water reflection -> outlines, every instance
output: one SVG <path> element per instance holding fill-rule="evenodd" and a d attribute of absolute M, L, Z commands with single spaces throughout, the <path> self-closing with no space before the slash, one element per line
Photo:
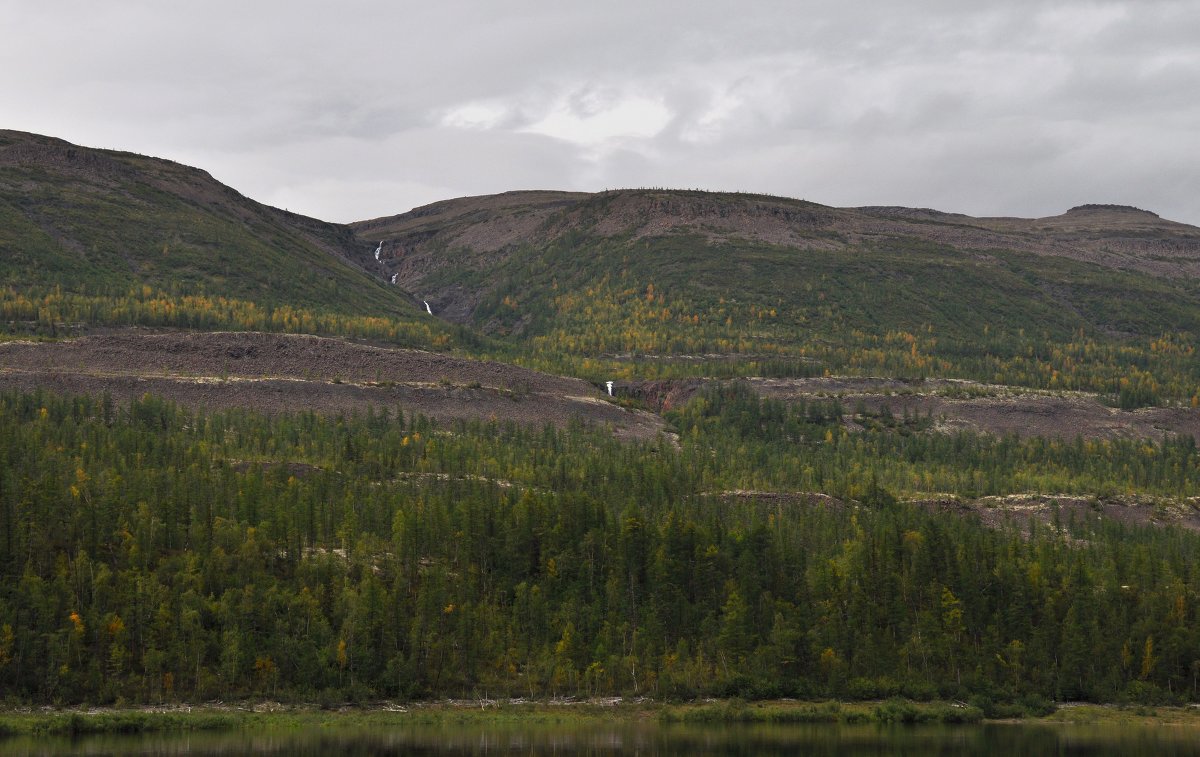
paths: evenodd
<path fill-rule="evenodd" d="M 0 755 L 228 755 L 239 754 L 338 755 L 344 757 L 363 755 L 636 755 L 643 757 L 686 755 L 690 757 L 758 755 L 858 756 L 877 755 L 1118 755 L 1149 756 L 1200 755 L 1200 731 L 1170 727 L 1099 727 L 995 724 L 954 727 L 853 726 L 839 725 L 779 726 L 664 726 L 648 725 L 577 728 L 555 727 L 400 726 L 363 729 L 336 726 L 250 732 L 135 736 L 123 737 L 103 736 L 75 739 L 20 739 L 0 741 Z"/>

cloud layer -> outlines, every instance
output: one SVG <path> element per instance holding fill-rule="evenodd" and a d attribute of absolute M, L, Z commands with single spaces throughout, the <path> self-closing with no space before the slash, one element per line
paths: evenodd
<path fill-rule="evenodd" d="M 618 0 L 597 4 L 515 0 L 504 2 L 207 2 L 182 5 L 138 0 L 38 3 L 0 0 L 9 34 L 0 52 L 0 126 L 56 135 L 75 142 L 157 155 L 196 165 L 258 200 L 330 220 L 347 221 L 395 213 L 446 197 L 530 188 L 594 190 L 632 185 L 772 192 L 837 205 L 902 204 L 984 215 L 1049 216 L 1086 201 L 1134 204 L 1178 220 L 1200 224 L 1200 50 L 1198 0 L 1048 1 L 758 2 Z"/>

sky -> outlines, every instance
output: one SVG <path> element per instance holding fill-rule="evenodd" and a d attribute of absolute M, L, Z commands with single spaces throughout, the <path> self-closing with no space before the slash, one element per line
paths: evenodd
<path fill-rule="evenodd" d="M 1089 202 L 1133 205 L 1200 226 L 1200 0 L 873 0 L 739 0 L 506 0 L 387 2 L 85 0 L 0 0 L 0 127 L 57 136 L 75 143 L 160 156 L 198 167 L 256 200 L 331 221 L 345 222 L 399 213 L 440 199 L 521 189 L 605 190 L 629 186 L 765 192 L 838 206 L 901 205 L 980 215 L 1050 216 Z"/>

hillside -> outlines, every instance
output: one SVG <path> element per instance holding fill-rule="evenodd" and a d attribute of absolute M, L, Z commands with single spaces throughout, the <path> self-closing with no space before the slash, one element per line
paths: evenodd
<path fill-rule="evenodd" d="M 422 253 L 432 249 L 473 252 L 478 264 L 495 263 L 499 253 L 521 245 L 545 245 L 570 232 L 585 232 L 600 238 L 643 239 L 683 233 L 700 235 L 709 245 L 735 241 L 757 242 L 801 249 L 845 250 L 865 244 L 911 239 L 966 250 L 1012 250 L 1094 263 L 1110 268 L 1141 271 L 1172 279 L 1200 276 L 1200 229 L 1161 218 L 1151 212 L 1126 206 L 1093 204 L 1073 208 L 1059 216 L 1039 219 L 979 218 L 927 209 L 896 207 L 835 208 L 783 197 L 673 190 L 616 190 L 596 194 L 546 191 L 519 191 L 442 201 L 395 216 L 357 222 L 351 226 L 362 239 L 384 239 L 394 244 L 388 259 L 413 271 L 406 278 L 424 274 L 440 265 Z"/>
<path fill-rule="evenodd" d="M 855 376 L 906 380 L 953 379 L 1077 395 L 1083 403 L 1120 406 L 1193 405 L 1200 392 L 1200 361 L 1193 359 L 1200 326 L 1200 230 L 1124 206 L 1084 205 L 1045 219 L 981 218 L 901 207 L 837 208 L 771 196 L 629 189 L 598 194 L 528 191 L 443 201 L 396 216 L 341 227 L 255 203 L 201 171 L 157 158 L 79 147 L 48 137 L 0 131 L 0 315 L 11 333 L 54 336 L 106 325 L 310 333 L 372 340 L 405 347 L 449 349 L 599 382 L 616 378 L 633 397 L 664 390 L 637 382 L 687 378 Z M 1187 418 L 1162 430 L 1190 428 Z"/>
<path fill-rule="evenodd" d="M 155 333 L 129 328 L 56 342 L 0 342 L 0 391 L 45 389 L 65 395 L 109 395 L 123 402 L 149 394 L 189 407 L 208 410 L 251 408 L 276 415 L 302 409 L 331 416 L 399 409 L 445 423 L 467 420 L 513 422 L 532 427 L 586 423 L 610 429 L 619 438 L 654 438 L 663 427 L 662 418 L 647 412 L 631 412 L 603 400 L 601 391 L 583 380 L 553 376 L 503 363 L 475 360 L 431 352 L 352 343 L 345 340 L 299 335 L 252 333 Z"/>
<path fill-rule="evenodd" d="M 359 263 L 359 243 L 345 228 L 260 204 L 219 183 L 202 170 L 140 155 L 79 147 L 57 139 L 10 131 L 0 131 L 0 288 L 4 319 L 42 331 L 66 323 L 113 323 L 327 332 L 398 339 L 418 346 L 449 342 L 452 331 L 437 323 Z"/>
<path fill-rule="evenodd" d="M 1039 389 L 1080 391 L 1111 398 L 1124 407 L 1191 401 L 1200 384 L 1193 343 L 1200 330 L 1200 230 L 1127 206 L 1085 205 L 1045 219 L 981 218 L 899 207 L 841 208 L 770 196 L 630 189 L 603 193 L 523 192 L 443 201 L 396 216 L 341 227 L 260 205 L 199 170 L 139 155 L 78 147 L 49 137 L 0 131 L 0 315 L 15 333 L 54 334 L 88 324 L 278 331 L 364 338 L 421 348 L 451 348 L 599 381 L 705 376 L 883 376 L 909 379 L 954 378 Z"/>
<path fill-rule="evenodd" d="M 951 377 L 1039 388 L 1125 394 L 1124 405 L 1144 404 L 1168 397 L 1188 401 L 1200 384 L 1192 352 L 1200 326 L 1200 229 L 1158 218 L 1151 212 L 1116 206 L 1083 206 L 1051 219 L 979 218 L 903 208 L 840 209 L 780 197 L 632 189 L 591 195 L 528 191 L 442 202 L 401 215 L 352 225 L 363 243 L 383 241 L 384 275 L 429 302 L 440 315 L 525 346 L 545 366 L 596 377 L 651 378 L 687 375 L 866 375 L 914 378 Z"/>

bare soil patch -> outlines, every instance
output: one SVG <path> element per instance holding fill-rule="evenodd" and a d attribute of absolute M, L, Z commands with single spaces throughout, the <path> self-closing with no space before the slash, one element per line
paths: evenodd
<path fill-rule="evenodd" d="M 656 415 L 625 410 L 607 401 L 600 390 L 585 381 L 549 375 L 501 363 L 471 360 L 443 354 L 366 345 L 322 337 L 256 333 L 157 333 L 131 329 L 54 343 L 11 342 L 0 345 L 0 388 L 47 389 L 63 393 L 99 394 L 106 391 L 119 400 L 152 393 L 187 406 L 214 409 L 249 408 L 269 413 L 311 410 L 325 414 L 348 413 L 374 407 L 397 408 L 441 420 L 492 419 L 539 426 L 548 423 L 562 427 L 576 420 L 610 427 L 620 438 L 653 438 L 664 425 Z"/>
<path fill-rule="evenodd" d="M 1007 496 L 986 497 L 967 503 L 968 507 L 979 515 L 985 524 L 997 527 L 1008 520 L 1028 528 L 1033 521 L 1048 526 L 1059 524 L 1065 526 L 1072 521 L 1079 523 L 1103 518 L 1134 526 L 1157 525 L 1176 525 L 1191 531 L 1200 531 L 1200 502 L 1194 498 L 1180 501 L 1169 501 L 1155 498 L 1126 496 L 1107 498 L 1099 498 L 1065 495 L 1027 494 L 1015 494 Z"/>
<path fill-rule="evenodd" d="M 850 414 L 860 407 L 870 413 L 890 412 L 898 417 L 906 414 L 933 417 L 939 430 L 969 429 L 999 435 L 1016 434 L 1020 436 L 1072 439 L 1160 438 L 1165 434 L 1189 435 L 1200 439 L 1200 410 L 1181 407 L 1157 407 L 1126 411 L 1106 405 L 1098 395 L 1070 392 L 1055 393 L 953 380 L 906 382 L 893 379 L 836 377 L 804 379 L 752 379 L 749 384 L 762 396 L 784 400 L 838 398 Z"/>
<path fill-rule="evenodd" d="M 852 419 L 857 412 L 932 418 L 937 431 L 971 430 L 990 434 L 1067 439 L 1161 439 L 1164 434 L 1190 435 L 1200 440 L 1200 410 L 1186 407 L 1158 407 L 1124 411 L 1107 405 L 1098 395 L 1075 392 L 1051 392 L 957 380 L 936 379 L 923 381 L 862 377 L 823 377 L 819 378 L 751 378 L 744 381 L 761 396 L 786 402 L 836 400 L 842 403 L 848 426 L 853 430 L 862 430 Z M 615 388 L 618 395 L 635 397 L 659 413 L 683 405 L 713 381 L 701 378 L 645 381 L 618 381 Z"/>
<path fill-rule="evenodd" d="M 1173 500 L 1152 497 L 1124 496 L 1101 498 L 1077 495 L 1023 493 L 1003 496 L 991 496 L 974 499 L 965 499 L 952 495 L 937 495 L 906 500 L 931 512 L 975 518 L 988 527 L 998 529 L 1012 525 L 1027 533 L 1035 523 L 1041 528 L 1066 529 L 1071 523 L 1080 524 L 1101 519 L 1117 521 L 1128 526 L 1176 526 L 1191 531 L 1200 531 L 1200 498 Z M 708 494 L 730 504 L 764 504 L 775 507 L 821 507 L 837 509 L 862 506 L 853 500 L 847 501 L 822 493 L 798 491 L 732 490 Z"/>

